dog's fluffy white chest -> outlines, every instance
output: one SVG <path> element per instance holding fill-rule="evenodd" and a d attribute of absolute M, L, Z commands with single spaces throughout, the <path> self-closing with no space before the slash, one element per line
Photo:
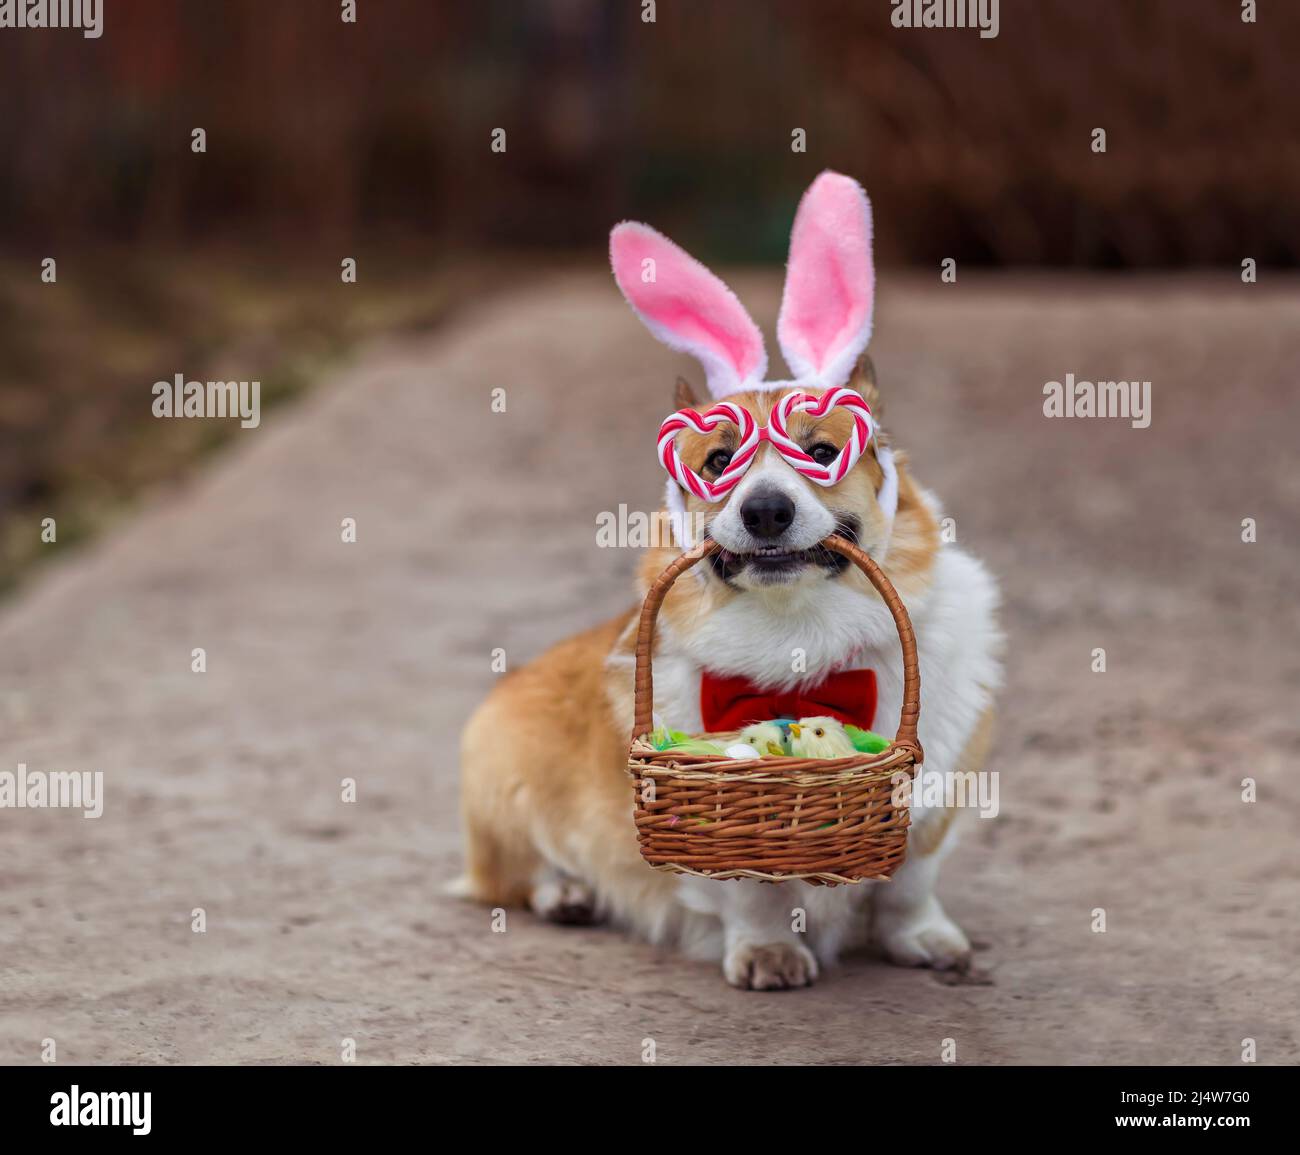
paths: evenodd
<path fill-rule="evenodd" d="M 752 593 L 734 600 L 687 630 L 664 631 L 654 665 L 655 710 L 668 726 L 694 733 L 701 732 L 700 685 L 702 670 L 745 676 L 760 689 L 778 691 L 817 681 L 836 668 L 872 668 L 878 680 L 878 706 L 873 729 L 892 737 L 901 711 L 903 682 L 901 648 L 891 615 L 882 603 L 842 583 L 830 582 L 789 593 L 780 603 Z M 994 582 L 981 563 L 954 546 L 946 546 L 937 554 L 930 586 L 909 608 L 917 638 L 922 688 L 919 734 L 930 770 L 951 770 L 998 685 L 1000 636 L 994 619 L 998 598 Z"/>

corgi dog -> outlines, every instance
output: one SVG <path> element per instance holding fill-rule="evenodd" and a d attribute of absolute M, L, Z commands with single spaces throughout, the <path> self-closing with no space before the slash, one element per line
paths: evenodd
<path fill-rule="evenodd" d="M 638 573 L 641 594 L 699 530 L 722 547 L 672 586 L 658 617 L 653 655 L 655 715 L 672 728 L 698 734 L 716 724 L 720 687 L 743 685 L 751 696 L 815 701 L 839 674 L 868 672 L 873 698 L 847 719 L 891 734 L 902 709 L 903 675 L 899 637 L 886 605 L 860 571 L 818 544 L 833 532 L 856 543 L 884 569 L 909 611 L 918 642 L 922 691 L 919 730 L 927 774 L 981 771 L 988 751 L 1001 648 L 995 583 L 980 562 L 940 537 L 938 501 L 913 479 L 906 458 L 875 424 L 880 399 L 866 350 L 874 300 L 870 205 L 859 184 L 827 171 L 805 192 L 795 219 L 777 336 L 793 379 L 767 382 L 763 336 L 723 281 L 649 226 L 625 221 L 611 233 L 611 259 L 617 283 L 654 335 L 702 362 L 711 399 L 743 410 L 718 405 L 661 442 L 661 459 L 670 473 L 666 502 L 679 541 L 648 550 Z M 885 958 L 900 965 L 963 968 L 971 945 L 935 895 L 940 863 L 954 843 L 956 810 L 914 801 L 906 860 L 890 880 L 829 887 L 711 879 L 655 871 L 639 856 L 626 758 L 632 724 L 635 607 L 620 617 L 569 639 L 502 680 L 466 725 L 462 746 L 462 808 L 467 870 L 459 891 L 485 904 L 525 906 L 560 924 L 609 919 L 650 941 L 718 962 L 731 985 L 757 991 L 808 986 L 846 949 L 875 941 Z M 848 390 L 864 403 L 817 408 L 828 392 Z M 678 381 L 676 403 L 682 410 L 697 404 L 691 385 Z M 807 399 L 780 414 L 783 399 L 797 391 Z M 745 413 L 761 433 L 744 438 Z"/>

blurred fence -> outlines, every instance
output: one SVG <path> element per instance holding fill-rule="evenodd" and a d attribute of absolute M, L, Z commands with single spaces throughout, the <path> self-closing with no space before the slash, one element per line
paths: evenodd
<path fill-rule="evenodd" d="M 1261 3 L 1257 24 L 1242 23 L 1239 0 L 1000 0 L 998 37 L 984 40 L 975 31 L 894 29 L 887 0 L 660 0 L 649 23 L 641 0 L 358 0 L 356 25 L 342 23 L 336 0 L 106 0 L 102 40 L 67 31 L 0 30 L 0 237 L 10 249 L 78 237 L 164 244 L 203 237 L 314 242 L 383 230 L 419 230 L 456 247 L 600 245 L 612 219 L 646 215 L 712 258 L 780 258 L 795 196 L 822 166 L 858 175 L 875 199 L 883 260 L 1133 267 L 1240 261 L 1293 265 L 1300 256 L 1300 112 L 1294 95 L 1300 4 Z M 191 129 L 207 130 L 207 154 L 190 152 Z M 1094 127 L 1109 134 L 1104 156 L 1089 149 Z M 506 128 L 507 152 L 490 151 L 491 131 Z M 794 129 L 807 132 L 807 152 L 791 151 Z"/>

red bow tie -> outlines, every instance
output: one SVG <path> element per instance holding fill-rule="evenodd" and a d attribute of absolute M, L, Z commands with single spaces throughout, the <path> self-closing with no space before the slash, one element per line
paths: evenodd
<path fill-rule="evenodd" d="M 866 668 L 832 673 L 821 682 L 794 691 L 773 693 L 760 691 L 744 676 L 719 676 L 704 671 L 701 684 L 701 712 L 705 730 L 711 732 L 741 729 L 750 723 L 775 719 L 829 716 L 867 730 L 871 729 L 877 704 L 877 689 L 874 671 Z"/>

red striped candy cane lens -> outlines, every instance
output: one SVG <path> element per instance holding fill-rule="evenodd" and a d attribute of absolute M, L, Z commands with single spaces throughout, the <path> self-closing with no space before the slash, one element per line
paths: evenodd
<path fill-rule="evenodd" d="M 683 489 L 708 502 L 717 502 L 723 499 L 739 481 L 751 462 L 759 444 L 759 430 L 753 416 L 741 406 L 731 402 L 721 402 L 701 414 L 692 409 L 679 410 L 664 421 L 659 430 L 657 450 L 662 466 Z M 681 460 L 675 441 L 677 434 L 685 428 L 705 436 L 723 423 L 730 423 L 738 429 L 738 444 L 727 466 L 712 484 L 702 478 Z"/>
<path fill-rule="evenodd" d="M 860 394 L 850 389 L 837 388 L 828 391 L 819 397 L 805 393 L 792 393 L 782 397 L 773 411 L 765 432 L 768 439 L 791 467 L 817 485 L 825 487 L 837 484 L 853 467 L 865 452 L 873 434 L 873 420 L 869 406 Z M 788 436 L 787 423 L 792 413 L 801 412 L 819 420 L 836 408 L 846 408 L 853 414 L 854 424 L 850 437 L 834 461 L 826 465 L 819 464 Z"/>

